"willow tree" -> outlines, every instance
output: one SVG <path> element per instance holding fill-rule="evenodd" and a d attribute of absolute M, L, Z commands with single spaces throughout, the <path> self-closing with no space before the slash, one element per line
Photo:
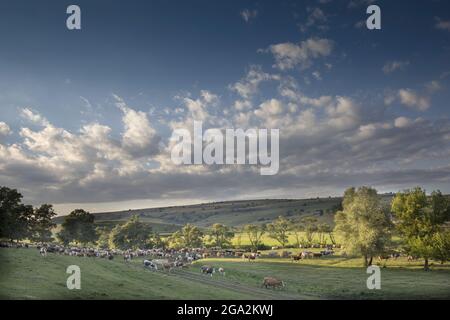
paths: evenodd
<path fill-rule="evenodd" d="M 392 224 L 388 207 L 382 202 L 375 189 L 368 187 L 361 187 L 357 189 L 351 188 L 346 190 L 344 195 L 343 204 L 343 210 L 336 213 L 335 218 L 335 232 L 340 235 L 344 243 L 345 248 L 348 253 L 363 256 L 364 266 L 371 265 L 374 256 L 385 252 L 391 238 L 391 234 Z"/>

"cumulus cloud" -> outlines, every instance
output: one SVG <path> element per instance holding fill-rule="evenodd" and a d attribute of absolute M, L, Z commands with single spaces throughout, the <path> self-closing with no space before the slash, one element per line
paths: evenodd
<path fill-rule="evenodd" d="M 5 136 L 11 133 L 10 127 L 5 122 L 1 122 L 0 120 L 0 136 Z"/>
<path fill-rule="evenodd" d="M 325 57 L 331 54 L 333 47 L 333 41 L 327 39 L 315 38 L 311 38 L 296 44 L 290 42 L 271 45 L 267 50 L 272 53 L 275 59 L 275 67 L 281 70 L 286 70 L 291 69 L 298 65 L 303 69 L 310 67 L 313 60 L 321 57 Z"/>
<path fill-rule="evenodd" d="M 29 108 L 25 108 L 21 109 L 20 115 L 25 119 L 35 124 L 43 126 L 47 126 L 49 123 L 47 119 L 42 116 L 31 109 Z"/>
<path fill-rule="evenodd" d="M 418 183 L 439 185 L 450 183 L 450 167 L 445 164 L 450 155 L 450 120 L 431 120 L 382 112 L 374 117 L 375 106 L 357 96 L 339 95 L 307 95 L 293 77 L 284 74 L 274 75 L 264 72 L 261 67 L 253 67 L 238 81 L 228 87 L 237 94 L 230 103 L 209 90 L 200 90 L 197 95 L 189 93 L 177 96 L 176 116 L 167 121 L 163 130 L 153 124 L 151 115 L 130 106 L 119 96 L 114 97 L 115 109 L 122 121 L 122 127 L 116 129 L 98 122 L 85 123 L 75 132 L 51 124 L 44 116 L 30 108 L 22 112 L 25 119 L 38 126 L 29 126 L 27 122 L 19 131 L 19 139 L 13 144 L 0 144 L 0 179 L 4 184 L 21 187 L 29 199 L 57 203 L 120 201 L 138 199 L 199 199 L 233 199 L 241 197 L 288 196 L 303 196 L 309 192 L 317 194 L 329 195 L 330 190 L 342 189 L 351 185 L 369 184 L 375 186 L 402 188 Z M 175 166 L 170 159 L 171 144 L 169 132 L 174 128 L 185 128 L 192 130 L 193 120 L 204 120 L 204 131 L 208 128 L 280 128 L 280 172 L 269 179 L 260 176 L 256 168 L 248 166 Z M 392 92 L 393 99 L 415 110 L 428 106 L 421 95 L 410 88 Z M 262 82 L 267 88 L 267 94 L 258 96 Z M 438 165 L 431 167 L 426 165 L 430 160 Z M 379 101 L 381 110 L 384 101 Z"/>
<path fill-rule="evenodd" d="M 385 74 L 389 74 L 394 72 L 395 71 L 399 70 L 403 70 L 411 63 L 408 61 L 389 61 L 391 62 L 387 62 L 383 67 L 382 70 Z"/>
<path fill-rule="evenodd" d="M 399 102 L 408 107 L 415 109 L 419 111 L 425 111 L 430 108 L 430 103 L 431 105 L 430 99 L 427 97 L 421 96 L 414 91 L 415 90 L 410 89 L 406 88 L 408 89 L 400 89 L 398 92 L 398 96 L 400 100 L 401 101 Z"/>
<path fill-rule="evenodd" d="M 243 98 L 247 99 L 251 97 L 258 92 L 259 85 L 265 81 L 276 80 L 280 79 L 278 75 L 268 74 L 270 73 L 263 72 L 262 68 L 259 66 L 252 65 L 244 78 L 237 82 L 229 86 L 230 89 L 238 94 Z"/>
<path fill-rule="evenodd" d="M 150 155 L 158 152 L 159 137 L 154 129 L 150 124 L 147 114 L 141 111 L 136 111 L 127 106 L 123 99 L 116 95 L 114 95 L 117 107 L 124 113 L 122 119 L 124 126 L 124 131 L 122 137 L 122 142 L 125 149 L 134 154 L 145 154 Z"/>

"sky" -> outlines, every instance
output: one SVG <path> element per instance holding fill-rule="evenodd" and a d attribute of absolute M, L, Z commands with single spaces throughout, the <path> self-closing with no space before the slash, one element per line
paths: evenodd
<path fill-rule="evenodd" d="M 80 207 L 94 212 L 239 199 L 272 198 L 299 198 L 342 195 L 346 187 L 366 185 L 374 187 L 380 192 L 394 192 L 419 185 L 430 191 L 437 189 L 450 194 L 450 111 L 450 3 L 446 1 L 375 1 L 371 0 L 249 1 L 161 1 L 46 1 L 0 0 L 0 185 L 20 189 L 27 204 L 52 203 L 61 215 Z M 171 132 L 178 127 L 192 129 L 194 120 L 203 121 L 204 128 L 280 128 L 280 167 L 277 175 L 261 176 L 258 169 L 249 165 L 199 166 L 176 165 L 170 160 Z M 75 3 L 81 8 L 81 30 L 68 30 L 66 7 Z M 368 30 L 366 9 L 373 3 L 381 8 L 381 30 Z"/>

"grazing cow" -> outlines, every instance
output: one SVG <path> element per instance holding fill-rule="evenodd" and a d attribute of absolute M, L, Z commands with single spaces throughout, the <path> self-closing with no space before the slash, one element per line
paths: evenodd
<path fill-rule="evenodd" d="M 209 274 L 212 278 L 213 273 L 215 273 L 215 268 L 212 267 L 208 265 L 205 265 L 201 267 L 201 271 L 203 274 L 207 274 L 207 275 Z"/>
<path fill-rule="evenodd" d="M 166 271 L 170 273 L 171 271 L 172 273 L 173 268 L 173 264 L 171 263 L 163 263 L 162 266 L 164 271 Z"/>
<path fill-rule="evenodd" d="M 41 246 L 40 251 L 41 256 L 46 257 L 47 255 L 47 249 L 46 247 L 42 247 Z"/>
<path fill-rule="evenodd" d="M 225 276 L 225 271 L 223 267 L 220 267 L 218 270 L 219 273 L 223 276 Z"/>
<path fill-rule="evenodd" d="M 276 288 L 281 288 L 285 287 L 285 286 L 284 282 L 278 279 L 271 277 L 265 277 L 262 284 L 262 287 L 268 288 L 271 287 L 275 289 Z"/>
<path fill-rule="evenodd" d="M 322 257 L 322 253 L 313 253 L 312 257 L 314 258 L 319 257 L 319 258 Z"/>
<path fill-rule="evenodd" d="M 256 253 L 244 254 L 246 253 L 242 254 L 242 258 L 244 259 L 248 259 L 248 261 L 255 260 L 256 260 L 257 255 Z"/>
<path fill-rule="evenodd" d="M 294 255 L 296 256 L 291 256 L 291 259 L 294 263 L 294 261 L 298 261 L 301 260 L 301 255 Z"/>
<path fill-rule="evenodd" d="M 301 254 L 301 258 L 304 259 L 309 259 L 307 258 L 313 257 L 313 253 L 309 251 L 303 251 Z"/>
<path fill-rule="evenodd" d="M 152 270 L 158 270 L 157 265 L 152 262 L 153 261 L 147 260 L 145 259 L 143 262 L 145 268 L 148 268 Z"/>

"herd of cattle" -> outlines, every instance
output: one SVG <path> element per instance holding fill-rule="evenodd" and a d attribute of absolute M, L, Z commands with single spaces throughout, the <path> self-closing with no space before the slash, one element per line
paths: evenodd
<path fill-rule="evenodd" d="M 49 253 L 71 256 L 108 259 L 106 260 L 112 260 L 120 257 L 126 263 L 134 259 L 142 259 L 144 268 L 154 271 L 172 272 L 176 268 L 184 269 L 189 267 L 194 261 L 211 257 L 239 257 L 252 262 L 261 256 L 261 252 L 250 253 L 239 250 L 225 250 L 218 248 L 198 248 L 192 249 L 184 248 L 179 250 L 158 248 L 150 249 L 125 250 L 113 249 L 102 249 L 85 247 L 65 246 L 54 244 L 32 244 L 22 243 L 0 242 L 0 248 L 5 247 L 27 248 L 32 247 L 36 247 L 44 258 Z M 293 262 L 305 259 L 311 259 L 334 255 L 335 246 L 327 245 L 321 252 L 316 252 L 305 250 L 298 253 L 293 253 L 289 251 L 277 251 L 279 248 L 274 247 L 272 251 L 267 253 L 265 256 L 271 258 L 281 257 L 282 258 L 290 258 Z M 270 288 L 284 288 L 286 284 L 282 281 L 273 277 L 265 277 L 261 287 Z M 203 265 L 200 269 L 201 273 L 212 277 L 217 271 L 220 275 L 225 276 L 225 271 L 223 267 L 216 268 L 209 265 Z M 395 259 L 399 257 L 400 253 L 394 253 L 378 257 L 379 260 Z M 412 260 L 416 258 L 408 256 L 408 260 Z"/>

